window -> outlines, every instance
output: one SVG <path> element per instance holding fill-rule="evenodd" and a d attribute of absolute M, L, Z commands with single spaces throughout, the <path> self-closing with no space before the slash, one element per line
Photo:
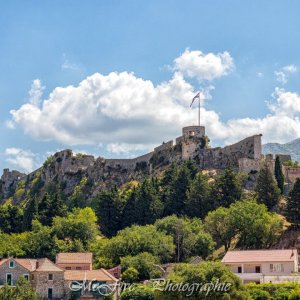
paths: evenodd
<path fill-rule="evenodd" d="M 12 274 L 6 274 L 6 281 L 7 285 L 12 285 Z"/>
<path fill-rule="evenodd" d="M 64 269 L 68 270 L 71 270 L 71 267 L 67 267 Z"/>
<path fill-rule="evenodd" d="M 277 264 L 270 264 L 270 272 L 284 272 L 284 265 L 279 263 L 275 263 Z"/>
<path fill-rule="evenodd" d="M 9 268 L 14 268 L 14 261 L 9 261 Z"/>
<path fill-rule="evenodd" d="M 242 267 L 239 266 L 238 269 L 238 273 L 242 273 Z"/>
<path fill-rule="evenodd" d="M 76 267 L 76 270 L 81 270 L 83 268 L 79 267 Z"/>
<path fill-rule="evenodd" d="M 260 266 L 256 266 L 255 269 L 256 274 L 257 273 L 261 273 L 261 267 Z"/>
<path fill-rule="evenodd" d="M 53 274 L 48 274 L 48 280 L 53 280 Z"/>
<path fill-rule="evenodd" d="M 29 275 L 28 274 L 24 274 L 24 278 L 28 281 L 29 281 Z"/>
<path fill-rule="evenodd" d="M 53 289 L 52 288 L 48 288 L 48 299 L 54 299 L 52 298 L 53 296 Z"/>

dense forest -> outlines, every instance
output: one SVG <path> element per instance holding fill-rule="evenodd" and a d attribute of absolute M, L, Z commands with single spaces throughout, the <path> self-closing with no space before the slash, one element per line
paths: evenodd
<path fill-rule="evenodd" d="M 41 197 L 39 191 L 43 184 L 37 174 L 21 205 L 14 205 L 9 202 L 3 203 L 0 207 L 0 257 L 47 257 L 53 260 L 57 252 L 72 252 L 93 251 L 95 267 L 111 268 L 118 265 L 122 266 L 122 280 L 126 282 L 138 282 L 162 276 L 161 270 L 155 266 L 165 263 L 181 263 L 171 276 L 175 282 L 179 278 L 185 281 L 199 273 L 209 277 L 209 270 L 224 272 L 224 276 L 235 286 L 233 299 L 247 299 L 248 291 L 243 288 L 227 269 L 215 262 L 229 249 L 251 249 L 270 248 L 275 246 L 287 230 L 297 231 L 300 223 L 299 217 L 300 203 L 300 180 L 297 181 L 287 197 L 282 195 L 282 175 L 280 162 L 276 162 L 275 174 L 272 174 L 267 166 L 263 166 L 257 177 L 255 190 L 251 192 L 243 188 L 244 176 L 229 169 L 224 170 L 214 178 L 208 177 L 190 160 L 181 164 L 173 164 L 159 176 L 146 178 L 141 181 L 131 181 L 118 188 L 100 192 L 88 202 L 83 195 L 88 188 L 88 178 L 83 178 L 70 196 L 64 194 L 60 183 L 43 186 L 46 191 Z M 207 263 L 187 268 L 187 264 L 196 256 L 200 256 Z M 153 293 L 145 287 L 131 293 Z M 132 294 L 128 296 L 125 291 L 122 299 L 131 299 Z M 269 293 L 261 290 L 256 293 Z M 168 299 L 163 294 L 161 299 Z M 23 187 L 19 186 L 16 193 Z"/>

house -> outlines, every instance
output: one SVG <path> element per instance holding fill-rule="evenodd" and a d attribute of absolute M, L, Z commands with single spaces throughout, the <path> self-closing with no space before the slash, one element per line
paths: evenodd
<path fill-rule="evenodd" d="M 80 297 L 84 297 L 88 299 L 101 299 L 105 296 L 113 294 L 113 299 L 116 299 L 118 292 L 118 280 L 107 271 L 103 269 L 99 269 L 95 270 L 67 270 L 64 272 L 65 288 L 67 299 L 70 297 L 73 299 L 79 299 Z"/>
<path fill-rule="evenodd" d="M 93 257 L 92 253 L 58 253 L 56 257 L 56 265 L 60 268 L 64 270 L 92 270 L 92 267 Z"/>
<path fill-rule="evenodd" d="M 36 291 L 38 295 L 44 299 L 60 299 L 64 298 L 65 293 L 64 288 L 64 271 L 55 265 L 53 262 L 46 258 L 36 260 L 36 266 L 35 270 L 31 274 L 31 283 L 33 287 Z"/>
<path fill-rule="evenodd" d="M 274 283 L 285 282 L 300 282 L 300 275 L 297 274 L 298 270 L 298 254 L 296 249 L 287 249 L 285 250 L 256 250 L 234 251 L 228 251 L 222 260 L 223 264 L 229 267 L 229 269 L 239 277 L 240 277 L 243 283 L 253 282 L 258 283 L 265 283 L 270 282 Z"/>
<path fill-rule="evenodd" d="M 106 270 L 102 269 L 92 270 L 92 253 L 59 253 L 56 258 L 58 265 L 46 258 L 36 259 L 30 259 L 8 258 L 0 260 L 0 286 L 6 284 L 14 286 L 20 277 L 26 278 L 42 299 L 51 299 L 55 300 L 64 299 L 83 299 L 103 299 L 103 296 L 113 294 L 114 300 L 118 294 L 118 280 Z"/>
<path fill-rule="evenodd" d="M 53 262 L 46 258 L 40 259 L 28 259 L 12 258 L 8 258 L 0 261 L 0 285 L 8 284 L 14 286 L 20 277 L 22 276 L 27 279 L 36 290 L 39 295 L 44 299 L 60 299 L 64 297 L 64 271 L 56 266 Z"/>
<path fill-rule="evenodd" d="M 6 284 L 14 286 L 18 280 L 21 276 L 27 279 L 28 280 L 30 280 L 30 276 L 31 272 L 35 269 L 35 260 L 29 259 L 21 259 L 8 258 L 4 259 L 0 259 L 0 285 L 2 285 Z"/>

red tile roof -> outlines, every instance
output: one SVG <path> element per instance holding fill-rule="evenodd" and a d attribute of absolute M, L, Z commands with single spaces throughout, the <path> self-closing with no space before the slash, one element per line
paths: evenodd
<path fill-rule="evenodd" d="M 285 250 L 250 250 L 232 251 L 228 251 L 222 260 L 223 263 L 234 263 L 267 262 L 290 262 L 294 261 L 298 254 L 296 249 L 287 249 Z"/>
<path fill-rule="evenodd" d="M 58 253 L 56 257 L 56 264 L 78 264 L 92 264 L 92 257 L 93 257 L 92 253 Z"/>
<path fill-rule="evenodd" d="M 66 281 L 85 281 L 83 280 L 92 281 L 99 281 L 110 282 L 114 282 L 119 281 L 105 270 L 103 269 L 99 269 L 97 270 L 68 270 L 64 272 L 64 277 Z"/>
<path fill-rule="evenodd" d="M 38 260 L 34 259 L 27 259 L 17 258 L 13 260 L 15 261 L 19 264 L 25 268 L 30 271 L 34 271 L 36 268 L 36 261 Z"/>
<path fill-rule="evenodd" d="M 35 271 L 40 272 L 63 272 L 63 270 L 56 266 L 53 262 L 46 258 L 42 258 L 44 259 L 38 259 L 38 265 Z"/>

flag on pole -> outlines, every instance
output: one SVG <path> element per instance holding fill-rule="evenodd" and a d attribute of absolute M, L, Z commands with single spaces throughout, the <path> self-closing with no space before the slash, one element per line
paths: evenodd
<path fill-rule="evenodd" d="M 198 98 L 200 101 L 200 92 L 198 92 L 194 97 L 192 100 L 191 105 L 190 103 L 190 107 L 193 105 L 194 101 Z"/>

